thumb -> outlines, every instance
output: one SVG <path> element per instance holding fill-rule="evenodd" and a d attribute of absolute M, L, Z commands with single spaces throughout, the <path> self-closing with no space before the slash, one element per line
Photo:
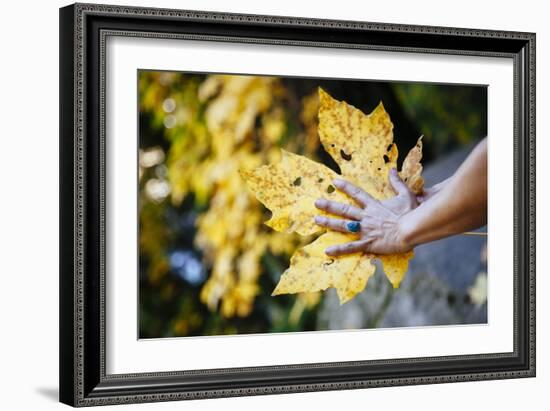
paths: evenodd
<path fill-rule="evenodd" d="M 391 168 L 389 174 L 389 180 L 391 185 L 395 192 L 399 195 L 408 195 L 410 191 L 408 187 L 402 180 L 399 176 L 396 169 L 395 168 Z"/>

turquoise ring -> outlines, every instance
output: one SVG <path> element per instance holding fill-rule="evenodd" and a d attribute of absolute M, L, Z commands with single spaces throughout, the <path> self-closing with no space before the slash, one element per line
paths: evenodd
<path fill-rule="evenodd" d="M 346 226 L 347 226 L 348 231 L 355 233 L 359 231 L 361 227 L 359 222 L 355 221 L 350 221 L 352 222 L 348 222 Z"/>

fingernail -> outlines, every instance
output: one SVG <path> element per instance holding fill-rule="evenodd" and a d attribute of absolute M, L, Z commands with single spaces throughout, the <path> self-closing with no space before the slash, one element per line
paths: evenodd
<path fill-rule="evenodd" d="M 324 199 L 317 199 L 314 204 L 315 204 L 315 206 L 320 208 L 321 207 L 325 206 L 326 204 L 326 200 Z"/>
<path fill-rule="evenodd" d="M 324 221 L 324 217 L 320 216 L 315 216 L 314 219 L 315 223 L 320 224 L 322 224 Z"/>
<path fill-rule="evenodd" d="M 392 168 L 391 167 L 390 172 L 393 176 L 396 176 L 397 175 L 397 171 L 396 168 Z"/>
<path fill-rule="evenodd" d="M 344 183 L 344 181 L 340 179 L 334 179 L 333 182 L 334 185 L 337 186 L 342 186 Z"/>
<path fill-rule="evenodd" d="M 325 249 L 325 253 L 328 255 L 331 255 L 333 253 L 334 249 L 333 247 L 329 247 Z"/>

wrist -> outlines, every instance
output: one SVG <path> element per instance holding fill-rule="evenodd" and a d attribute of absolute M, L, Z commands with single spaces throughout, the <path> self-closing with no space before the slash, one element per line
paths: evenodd
<path fill-rule="evenodd" d="M 398 236 L 400 242 L 404 250 L 407 251 L 411 250 L 418 245 L 416 238 L 416 234 L 415 219 L 413 215 L 412 217 L 413 211 L 405 214 L 399 218 L 397 226 Z"/>

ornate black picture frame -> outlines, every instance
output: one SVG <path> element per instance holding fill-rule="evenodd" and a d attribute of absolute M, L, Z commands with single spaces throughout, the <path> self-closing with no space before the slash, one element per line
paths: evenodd
<path fill-rule="evenodd" d="M 60 236 L 60 401 L 75 406 L 81 406 L 314 391 L 526 377 L 535 377 L 535 34 L 531 33 L 341 21 L 83 4 L 76 4 L 60 9 Z M 514 350 L 510 353 L 500 353 L 392 360 L 379 360 L 205 370 L 176 370 L 169 372 L 109 375 L 105 370 L 105 228 L 108 223 L 105 213 L 105 39 L 109 36 L 125 36 L 286 45 L 497 57 L 513 58 L 514 73 L 514 222 L 514 286 Z"/>

